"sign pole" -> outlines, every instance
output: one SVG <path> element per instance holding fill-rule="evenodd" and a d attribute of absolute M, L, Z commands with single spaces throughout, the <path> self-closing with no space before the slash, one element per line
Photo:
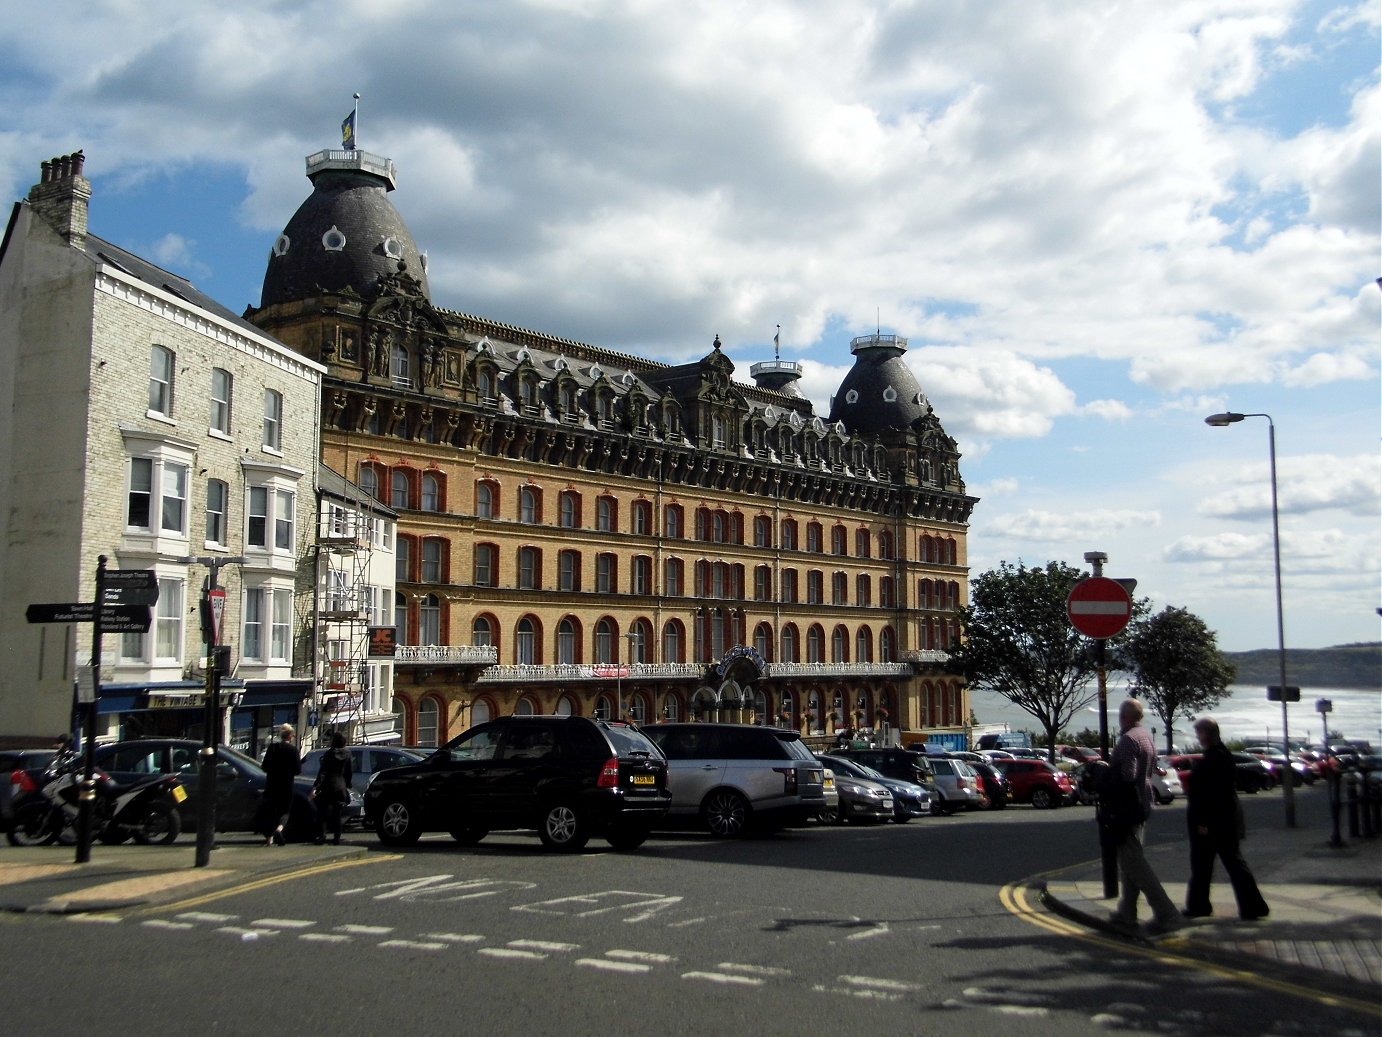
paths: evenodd
<path fill-rule="evenodd" d="M 84 774 L 79 790 L 75 863 L 82 864 L 90 861 L 92 818 L 95 795 L 95 750 L 102 655 L 102 616 L 105 592 L 107 556 L 99 555 L 96 573 L 96 588 L 92 622 L 92 657 L 93 690 L 85 711 Z"/>
<path fill-rule="evenodd" d="M 184 564 L 197 563 L 207 566 L 209 572 L 204 584 L 200 610 L 203 639 L 207 647 L 205 687 L 204 734 L 198 769 L 197 835 L 194 867 L 207 867 L 215 840 L 216 761 L 221 733 L 220 684 L 221 653 L 219 643 L 225 612 L 226 592 L 217 585 L 218 570 L 222 565 L 243 563 L 243 557 L 201 556 L 180 559 Z"/>

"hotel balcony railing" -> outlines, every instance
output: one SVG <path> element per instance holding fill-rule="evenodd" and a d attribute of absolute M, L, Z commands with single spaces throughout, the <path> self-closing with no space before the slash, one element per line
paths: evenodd
<path fill-rule="evenodd" d="M 395 663 L 414 663 L 480 665 L 492 665 L 498 661 L 498 649 L 492 646 L 474 646 L 428 645 L 423 646 L 397 645 L 393 657 Z"/>

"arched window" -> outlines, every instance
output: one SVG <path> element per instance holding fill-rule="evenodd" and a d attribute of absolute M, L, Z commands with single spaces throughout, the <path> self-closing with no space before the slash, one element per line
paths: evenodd
<path fill-rule="evenodd" d="M 397 509 L 407 509 L 410 505 L 410 490 L 408 473 L 401 469 L 395 469 L 391 475 L 390 506 Z"/>
<path fill-rule="evenodd" d="M 525 617 L 519 621 L 516 629 L 515 644 L 515 663 L 522 665 L 535 665 L 540 661 L 538 631 L 535 621 L 530 617 Z"/>
<path fill-rule="evenodd" d="M 175 354 L 166 347 L 155 345 L 151 351 L 151 356 L 148 411 L 166 417 L 171 417 L 173 413 L 173 392 L 176 367 Z"/>
<path fill-rule="evenodd" d="M 579 632 L 575 621 L 568 617 L 561 620 L 558 626 L 557 637 L 557 654 L 556 663 L 561 664 L 575 664 L 579 662 Z"/>
<path fill-rule="evenodd" d="M 856 548 L 855 553 L 858 557 L 865 558 L 871 557 L 871 539 L 869 530 L 862 528 L 856 531 Z"/>
<path fill-rule="evenodd" d="M 794 624 L 788 624 L 783 628 L 781 636 L 782 656 L 782 662 L 791 663 L 799 662 L 798 633 Z"/>
<path fill-rule="evenodd" d="M 578 707 L 574 699 L 569 695 L 563 694 L 558 700 L 556 707 L 556 715 L 566 717 L 572 716 L 578 714 Z"/>
<path fill-rule="evenodd" d="M 684 662 L 684 648 L 685 640 L 684 629 L 680 621 L 672 620 L 665 624 L 662 637 L 662 658 L 664 662 L 675 663 Z"/>
<path fill-rule="evenodd" d="M 896 635 L 892 627 L 886 627 L 881 630 L 879 640 L 879 663 L 894 663 L 897 657 L 896 642 Z"/>
<path fill-rule="evenodd" d="M 754 600 L 761 601 L 772 601 L 772 575 L 770 567 L 766 565 L 760 565 L 755 568 L 754 575 Z"/>
<path fill-rule="evenodd" d="M 483 543 L 475 545 L 475 555 L 474 584 L 479 587 L 492 587 L 497 585 L 498 567 L 497 545 Z"/>
<path fill-rule="evenodd" d="M 409 640 L 408 619 L 408 601 L 404 594 L 396 592 L 394 596 L 394 625 L 396 629 L 396 637 L 399 644 L 412 644 L 416 642 Z"/>
<path fill-rule="evenodd" d="M 391 371 L 392 381 L 394 385 L 411 388 L 412 384 L 410 369 L 410 357 L 407 349 L 400 344 L 394 344 L 391 353 Z"/>
<path fill-rule="evenodd" d="M 518 585 L 519 589 L 532 590 L 539 589 L 541 585 L 541 550 L 534 547 L 521 547 L 518 553 Z"/>
<path fill-rule="evenodd" d="M 629 663 L 634 664 L 643 664 L 651 661 L 654 644 L 652 638 L 652 627 L 648 620 L 639 618 L 631 626 L 630 634 L 636 635 L 630 640 Z"/>
<path fill-rule="evenodd" d="M 421 571 L 421 581 L 431 583 L 447 582 L 445 567 L 445 552 L 446 542 L 440 537 L 427 537 L 422 540 Z"/>
<path fill-rule="evenodd" d="M 825 659 L 825 638 L 823 629 L 816 623 L 809 627 L 807 637 L 807 663 L 823 663 Z"/>
<path fill-rule="evenodd" d="M 476 376 L 477 394 L 482 401 L 493 402 L 497 397 L 494 376 L 490 369 L 482 367 L 477 370 Z"/>
<path fill-rule="evenodd" d="M 529 696 L 524 695 L 520 697 L 515 706 L 514 715 L 519 716 L 531 716 L 536 715 L 536 710 L 532 700 Z"/>
<path fill-rule="evenodd" d="M 377 471 L 371 466 L 362 463 L 359 469 L 359 486 L 363 493 L 378 500 L 379 496 L 379 480 Z"/>
<path fill-rule="evenodd" d="M 578 494 L 573 491 L 563 491 L 559 497 L 559 524 L 566 528 L 576 528 L 580 526 L 580 500 Z"/>
<path fill-rule="evenodd" d="M 594 634 L 594 662 L 598 664 L 610 664 L 616 662 L 614 645 L 615 635 L 613 623 L 607 619 L 601 619 L 596 624 Z"/>
<path fill-rule="evenodd" d="M 681 539 L 684 535 L 684 511 L 680 505 L 670 504 L 664 508 L 664 536 L 669 539 Z"/>
<path fill-rule="evenodd" d="M 433 747 L 437 745 L 440 728 L 440 706 L 437 700 L 429 696 L 425 698 L 420 702 L 417 713 L 417 744 L 428 747 Z"/>
<path fill-rule="evenodd" d="M 754 535 L 754 546 L 762 548 L 768 548 L 772 546 L 772 522 L 770 516 L 756 516 L 753 523 Z"/>
<path fill-rule="evenodd" d="M 814 553 L 823 553 L 823 528 L 819 523 L 812 521 L 807 524 L 806 531 L 806 551 Z"/>
<path fill-rule="evenodd" d="M 762 623 L 755 628 L 754 637 L 754 648 L 765 661 L 771 662 L 774 658 L 772 632 L 768 624 Z"/>
<path fill-rule="evenodd" d="M 881 576 L 879 582 L 879 603 L 881 607 L 888 608 L 895 607 L 894 582 L 892 577 L 888 576 Z"/>
<path fill-rule="evenodd" d="M 633 503 L 631 510 L 632 533 L 639 535 L 650 535 L 652 531 L 652 506 L 648 501 L 640 500 Z"/>
<path fill-rule="evenodd" d="M 839 525 L 832 527 L 831 540 L 831 551 L 833 555 L 844 556 L 847 554 L 847 532 L 845 528 Z"/>
<path fill-rule="evenodd" d="M 894 557 L 893 546 L 893 538 L 891 532 L 884 530 L 879 532 L 878 539 L 878 556 L 882 559 L 891 559 Z"/>
<path fill-rule="evenodd" d="M 422 645 L 437 645 L 442 643 L 441 630 L 441 605 L 440 600 L 436 595 L 428 594 L 423 599 L 419 607 L 419 634 L 418 643 Z"/>
<path fill-rule="evenodd" d="M 489 618 L 485 616 L 476 616 L 472 622 L 471 644 L 477 646 L 493 646 L 493 626 Z"/>
<path fill-rule="evenodd" d="M 871 582 L 870 576 L 866 574 L 860 574 L 856 579 L 856 599 L 855 603 L 859 606 L 868 607 L 872 605 Z"/>
<path fill-rule="evenodd" d="M 413 538 L 402 535 L 397 537 L 395 548 L 395 582 L 409 582 L 413 581 L 412 566 L 412 558 Z"/>
<path fill-rule="evenodd" d="M 519 500 L 519 522 L 533 524 L 541 522 L 541 494 L 537 487 L 525 486 L 520 489 Z"/>
<path fill-rule="evenodd" d="M 497 517 L 495 510 L 496 494 L 493 484 L 481 481 L 476 488 L 476 514 L 479 519 L 492 519 Z"/>
<path fill-rule="evenodd" d="M 436 473 L 425 473 L 422 478 L 421 505 L 421 510 L 435 512 L 442 510 L 441 478 Z"/>
<path fill-rule="evenodd" d="M 782 550 L 796 550 L 798 546 L 797 533 L 797 524 L 795 520 L 791 519 L 784 519 L 781 525 L 781 546 Z"/>
<path fill-rule="evenodd" d="M 613 497 L 603 496 L 597 499 L 597 530 L 603 532 L 617 532 L 617 502 Z"/>
<path fill-rule="evenodd" d="M 872 637 L 871 632 L 867 626 L 863 626 L 856 632 L 855 643 L 855 661 L 859 663 L 868 663 L 873 661 L 872 644 Z"/>
<path fill-rule="evenodd" d="M 481 698 L 475 700 L 472 705 L 470 722 L 472 727 L 489 722 L 493 717 L 493 710 L 490 702 L 486 699 Z"/>
<path fill-rule="evenodd" d="M 931 597 L 932 587 L 932 581 L 928 579 L 924 579 L 919 582 L 918 586 L 917 607 L 923 609 L 927 609 L 932 607 Z"/>
<path fill-rule="evenodd" d="M 683 561 L 678 558 L 667 558 L 664 565 L 664 580 L 663 595 L 670 597 L 677 597 L 684 594 L 684 570 Z"/>
<path fill-rule="evenodd" d="M 845 572 L 834 572 L 832 576 L 832 604 L 843 605 L 848 603 L 848 578 Z"/>
<path fill-rule="evenodd" d="M 580 553 L 573 550 L 564 550 L 559 552 L 558 559 L 558 589 L 567 592 L 578 592 L 580 588 Z"/>
<path fill-rule="evenodd" d="M 849 638 L 847 629 L 843 626 L 838 626 L 832 631 L 831 654 L 831 663 L 847 663 L 849 659 Z"/>

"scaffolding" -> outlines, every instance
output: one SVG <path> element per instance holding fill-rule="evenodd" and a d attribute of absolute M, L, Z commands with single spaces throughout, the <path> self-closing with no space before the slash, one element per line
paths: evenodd
<path fill-rule="evenodd" d="M 370 628 L 375 619 L 373 612 L 384 605 L 373 600 L 376 590 L 369 584 L 370 564 L 380 518 L 370 512 L 357 490 L 354 497 L 323 494 L 318 512 L 317 549 L 319 578 L 317 635 L 319 640 L 320 680 L 319 719 L 313 738 L 320 747 L 336 731 L 344 734 L 348 742 L 356 741 L 362 733 L 370 688 L 369 658 Z M 351 483 L 345 482 L 346 489 L 354 489 Z"/>

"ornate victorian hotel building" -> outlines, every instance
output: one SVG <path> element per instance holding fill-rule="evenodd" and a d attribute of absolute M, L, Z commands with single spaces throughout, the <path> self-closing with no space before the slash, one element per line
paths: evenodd
<path fill-rule="evenodd" d="M 439 307 L 430 298 L 426 260 L 389 198 L 396 180 L 392 161 L 359 150 L 332 150 L 307 158 L 312 191 L 273 246 L 253 323 L 325 367 L 321 420 L 322 462 L 398 513 L 392 613 L 374 620 L 394 625 L 394 700 L 405 743 L 435 744 L 490 716 L 513 713 L 625 715 L 643 723 L 690 717 L 775 723 L 826 736 L 847 725 L 888 739 L 962 729 L 970 710 L 963 681 L 944 670 L 945 648 L 959 633 L 955 610 L 967 599 L 966 529 L 975 498 L 966 495 L 955 448 L 903 360 L 906 339 L 877 333 L 852 340 L 854 363 L 825 418 L 796 389 L 799 365 L 782 361 L 754 364 L 744 382 L 717 336 L 698 362 L 669 365 Z"/>

